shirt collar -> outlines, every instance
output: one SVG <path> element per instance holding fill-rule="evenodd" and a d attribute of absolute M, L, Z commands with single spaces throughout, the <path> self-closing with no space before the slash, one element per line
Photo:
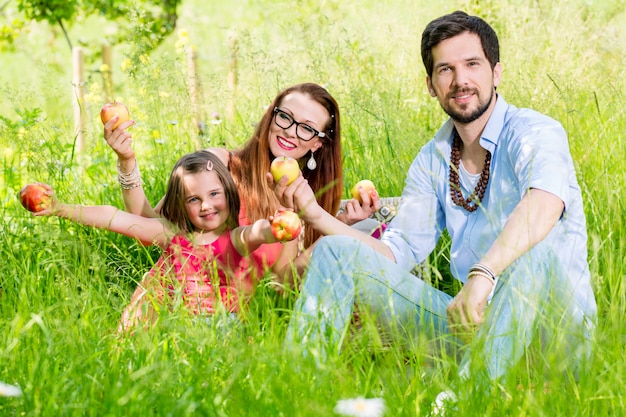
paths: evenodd
<path fill-rule="evenodd" d="M 497 100 L 493 111 L 482 133 L 480 141 L 481 145 L 486 149 L 492 152 L 497 144 L 501 133 L 504 127 L 505 117 L 508 105 L 502 96 L 496 93 Z"/>

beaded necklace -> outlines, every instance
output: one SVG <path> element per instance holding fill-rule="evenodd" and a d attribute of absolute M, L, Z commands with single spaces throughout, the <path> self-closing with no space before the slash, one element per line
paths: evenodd
<path fill-rule="evenodd" d="M 490 177 L 490 171 L 491 153 L 487 150 L 483 169 L 481 173 L 480 178 L 472 194 L 466 199 L 463 198 L 459 177 L 460 161 L 460 156 L 461 138 L 455 129 L 450 158 L 452 166 L 450 169 L 449 177 L 451 198 L 456 205 L 462 207 L 469 212 L 474 212 L 482 200 Z"/>

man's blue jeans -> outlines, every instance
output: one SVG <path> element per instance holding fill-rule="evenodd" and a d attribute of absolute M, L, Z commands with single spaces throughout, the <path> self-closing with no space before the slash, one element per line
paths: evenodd
<path fill-rule="evenodd" d="M 327 236 L 318 241 L 287 331 L 286 346 L 303 345 L 308 353 L 323 361 L 330 352 L 336 352 L 340 349 L 347 326 L 350 322 L 355 302 L 375 317 L 380 325 L 395 335 L 420 343 L 440 338 L 446 339 L 448 344 L 458 343 L 457 339 L 449 334 L 446 309 L 453 297 L 430 285 L 370 248 L 351 238 L 343 236 Z M 590 335 L 594 319 L 587 316 L 585 312 L 595 313 L 595 306 L 581 306 L 575 302 L 569 280 L 554 266 L 548 253 L 543 253 L 539 245 L 506 269 L 507 273 L 501 276 L 492 299 L 485 313 L 485 319 L 472 346 L 480 346 L 483 362 L 490 377 L 494 379 L 500 377 L 521 358 L 533 337 L 545 330 L 554 330 L 555 323 L 564 331 L 566 342 L 579 350 L 573 353 L 577 358 L 588 353 Z M 461 376 L 467 376 L 470 371 L 472 353 L 468 349 L 460 365 Z"/>

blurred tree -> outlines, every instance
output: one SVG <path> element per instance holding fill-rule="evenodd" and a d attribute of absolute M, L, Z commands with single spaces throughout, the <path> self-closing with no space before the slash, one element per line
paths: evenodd
<path fill-rule="evenodd" d="M 52 25 L 59 25 L 71 50 L 72 42 L 66 29 L 66 25 L 70 25 L 79 17 L 85 17 L 93 15 L 100 15 L 109 20 L 115 20 L 126 23 L 116 38 L 111 40 L 112 43 L 127 41 L 129 38 L 135 40 L 139 39 L 143 50 L 149 51 L 153 49 L 168 35 L 175 30 L 177 18 L 177 7 L 183 0 L 137 0 L 130 2 L 126 0 L 17 0 L 17 8 L 24 16 L 24 21 L 16 18 L 11 23 L 0 28 L 0 43 L 2 47 L 12 44 L 27 21 L 31 20 L 47 22 Z M 11 0 L 7 0 L 0 7 L 0 13 L 9 4 Z"/>

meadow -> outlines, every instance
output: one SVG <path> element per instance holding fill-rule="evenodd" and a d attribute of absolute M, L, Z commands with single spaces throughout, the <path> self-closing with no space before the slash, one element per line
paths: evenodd
<path fill-rule="evenodd" d="M 423 144 L 430 139 L 447 116 L 426 90 L 419 48 L 420 35 L 428 20 L 460 8 L 487 19 L 499 33 L 504 76 L 498 90 L 510 104 L 536 109 L 560 121 L 567 130 L 585 205 L 589 238 L 589 261 L 599 312 L 594 353 L 578 379 L 558 366 L 560 357 L 526 358 L 504 382 L 475 392 L 457 414 L 469 416 L 622 416 L 626 407 L 626 349 L 625 226 L 626 154 L 626 2 L 622 0 L 447 1 L 403 0 L 373 1 L 187 1 L 180 7 L 179 31 L 150 54 L 138 53 L 139 38 L 113 47 L 114 96 L 127 104 L 136 123 L 132 131 L 148 197 L 154 203 L 163 195 L 169 170 L 180 156 L 199 147 L 217 146 L 236 147 L 246 140 L 271 99 L 286 86 L 306 80 L 323 84 L 341 105 L 346 190 L 361 177 L 373 179 L 381 196 L 400 196 L 407 168 Z M 57 29 L 35 23 L 17 40 L 16 50 L 1 52 L 3 69 L 0 73 L 0 243 L 0 381 L 22 387 L 22 397 L 0 399 L 0 416 L 332 416 L 337 400 L 356 397 L 383 398 L 387 416 L 427 415 L 435 395 L 447 387 L 456 367 L 454 358 L 382 343 L 371 325 L 357 331 L 346 342 L 344 350 L 320 368 L 283 348 L 282 342 L 295 294 L 279 297 L 265 281 L 260 285 L 245 324 L 231 329 L 195 322 L 181 314 L 167 316 L 151 329 L 127 338 L 116 333 L 119 317 L 139 279 L 159 257 L 159 251 L 115 234 L 76 225 L 56 218 L 35 218 L 22 208 L 16 195 L 24 184 L 39 180 L 53 185 L 64 202 L 123 205 L 115 171 L 116 156 L 104 143 L 98 112 L 105 101 L 98 55 L 104 34 L 115 32 L 114 24 L 94 18 L 71 25 L 68 33 L 84 48 L 87 59 L 86 93 L 87 147 L 76 153 L 71 88 L 71 53 Z M 201 120 L 207 125 L 200 136 L 192 119 L 185 49 L 194 46 L 197 52 Z M 227 82 L 234 39 L 238 54 L 236 90 Z M 433 271 L 446 267 L 445 243 L 429 260 Z"/>

